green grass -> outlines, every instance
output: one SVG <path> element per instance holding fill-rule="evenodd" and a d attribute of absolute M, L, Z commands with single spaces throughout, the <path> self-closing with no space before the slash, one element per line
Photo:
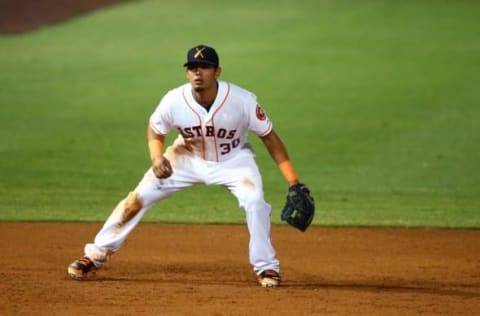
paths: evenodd
<path fill-rule="evenodd" d="M 314 225 L 416 226 L 480 228 L 480 102 L 478 78 L 480 71 L 480 2 L 465 1 L 258 1 L 248 0 L 236 3 L 216 0 L 197 2 L 186 0 L 168 4 L 164 1 L 134 1 L 20 36 L 0 36 L 0 221 L 103 221 L 117 202 L 137 184 L 149 164 L 144 132 L 147 120 L 164 92 L 186 81 L 182 66 L 188 48 L 201 42 L 218 48 L 223 68 L 222 78 L 254 91 L 286 143 L 301 180 L 310 186 L 316 198 L 318 210 Z M 200 223 L 244 223 L 244 216 L 235 199 L 221 188 L 200 186 L 179 193 L 152 208 L 144 221 Z M 279 213 L 285 199 L 286 184 L 261 144 L 251 135 L 264 178 L 265 196 L 273 208 L 272 221 L 279 223 Z"/>

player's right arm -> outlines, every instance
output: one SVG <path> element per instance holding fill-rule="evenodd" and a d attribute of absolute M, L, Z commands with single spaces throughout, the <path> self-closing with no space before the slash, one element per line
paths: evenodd
<path fill-rule="evenodd" d="M 147 136 L 147 141 L 152 165 L 152 169 L 156 177 L 163 179 L 170 177 L 173 172 L 173 170 L 169 160 L 163 155 L 163 151 L 165 142 L 165 137 L 173 127 L 172 124 L 172 120 L 171 109 L 174 107 L 175 101 L 178 97 L 178 89 L 169 91 L 162 99 L 152 115 L 150 117 L 146 132 Z"/>
<path fill-rule="evenodd" d="M 148 123 L 147 132 L 147 141 L 152 165 L 152 169 L 156 177 L 162 179 L 167 178 L 171 176 L 173 172 L 170 162 L 163 154 L 163 150 L 165 139 L 165 135 L 155 133 Z"/>

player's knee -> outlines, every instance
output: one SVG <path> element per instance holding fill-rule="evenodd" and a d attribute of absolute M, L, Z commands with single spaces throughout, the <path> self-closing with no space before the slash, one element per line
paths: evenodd
<path fill-rule="evenodd" d="M 271 209 L 271 206 L 264 200 L 263 196 L 259 195 L 259 196 L 249 198 L 249 199 L 245 200 L 242 204 L 246 211 L 261 212 L 265 212 L 269 213 Z"/>
<path fill-rule="evenodd" d="M 140 197 L 136 192 L 132 191 L 133 192 L 130 192 L 125 200 L 123 216 L 122 217 L 122 222 L 127 222 L 129 221 L 138 214 L 138 212 L 142 209 L 143 205 Z"/>

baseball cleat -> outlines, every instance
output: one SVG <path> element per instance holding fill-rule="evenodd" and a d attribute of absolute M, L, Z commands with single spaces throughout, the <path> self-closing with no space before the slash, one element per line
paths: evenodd
<path fill-rule="evenodd" d="M 257 280 L 259 284 L 263 287 L 267 287 L 271 288 L 279 286 L 281 282 L 281 278 L 278 272 L 277 272 L 273 270 L 265 270 L 257 276 Z"/>
<path fill-rule="evenodd" d="M 95 274 L 97 269 L 94 264 L 92 260 L 91 261 L 88 257 L 84 257 L 82 258 L 77 260 L 69 265 L 67 271 L 69 276 L 74 279 L 79 281 L 87 279 L 90 275 L 94 275 Z"/>

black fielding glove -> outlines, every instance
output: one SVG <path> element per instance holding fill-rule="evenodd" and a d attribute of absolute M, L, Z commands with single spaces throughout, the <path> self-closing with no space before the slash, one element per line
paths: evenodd
<path fill-rule="evenodd" d="M 298 229 L 303 232 L 308 228 L 312 221 L 314 217 L 315 207 L 314 198 L 310 195 L 310 191 L 305 184 L 298 183 L 289 187 L 285 206 L 281 214 L 281 220 L 285 221 L 294 227 Z"/>

